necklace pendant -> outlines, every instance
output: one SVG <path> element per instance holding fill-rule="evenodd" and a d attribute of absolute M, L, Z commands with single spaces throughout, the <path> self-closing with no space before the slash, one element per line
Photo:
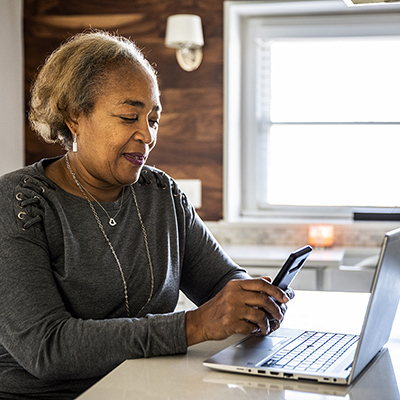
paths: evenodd
<path fill-rule="evenodd" d="M 117 224 L 114 218 L 110 218 L 109 221 L 109 225 L 111 226 L 115 226 Z"/>

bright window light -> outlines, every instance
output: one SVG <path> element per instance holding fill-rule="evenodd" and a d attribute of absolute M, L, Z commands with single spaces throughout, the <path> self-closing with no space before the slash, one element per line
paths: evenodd
<path fill-rule="evenodd" d="M 273 41 L 270 46 L 271 58 L 271 122 L 389 122 L 400 121 L 400 117 L 398 97 L 400 92 L 400 79 L 394 79 L 400 69 L 400 38 L 348 38 L 332 39 L 328 38 L 280 40 Z"/>
<path fill-rule="evenodd" d="M 275 205 L 327 206 L 370 206 L 393 207 L 400 205 L 400 184 L 395 184 L 399 169 L 400 127 L 395 125 L 339 125 L 280 125 L 272 126 L 269 139 L 267 177 L 267 203 Z"/>
<path fill-rule="evenodd" d="M 400 147 L 400 124 L 400 108 L 398 98 L 400 91 L 400 80 L 393 71 L 400 71 L 400 38 L 356 38 L 277 39 L 262 44 L 269 47 L 269 61 L 270 71 L 266 105 L 261 120 L 269 119 L 261 136 L 266 142 L 265 166 L 266 184 L 264 201 L 269 205 L 311 206 L 367 206 L 394 207 L 400 205 L 400 185 L 392 184 L 399 168 L 398 155 Z M 310 182 L 305 187 L 304 177 Z"/>

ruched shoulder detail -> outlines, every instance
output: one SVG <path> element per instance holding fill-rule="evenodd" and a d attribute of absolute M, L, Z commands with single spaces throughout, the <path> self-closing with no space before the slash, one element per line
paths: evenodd
<path fill-rule="evenodd" d="M 43 217 L 46 192 L 52 190 L 56 189 L 54 185 L 39 176 L 24 175 L 21 179 L 14 192 L 14 208 L 18 226 L 23 231 L 34 229 L 35 231 L 43 231 Z"/>
<path fill-rule="evenodd" d="M 154 167 L 145 166 L 142 170 L 139 179 L 137 183 L 139 186 L 146 185 L 155 185 L 161 190 L 165 191 L 170 190 L 174 197 L 179 199 L 186 208 L 189 203 L 186 194 L 182 192 L 178 185 L 176 181 L 164 172 Z"/>

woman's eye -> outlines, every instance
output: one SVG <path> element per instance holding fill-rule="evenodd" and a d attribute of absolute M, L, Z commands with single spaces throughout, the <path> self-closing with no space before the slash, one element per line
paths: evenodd
<path fill-rule="evenodd" d="M 137 121 L 138 118 L 136 117 L 125 117 L 121 116 L 120 119 L 125 122 L 133 122 Z"/>

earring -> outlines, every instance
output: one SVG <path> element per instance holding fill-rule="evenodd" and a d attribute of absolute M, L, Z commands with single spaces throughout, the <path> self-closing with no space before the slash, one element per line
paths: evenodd
<path fill-rule="evenodd" d="M 75 154 L 77 151 L 77 135 L 75 134 L 73 134 L 73 144 L 72 149 Z M 72 125 L 71 126 L 72 128 Z"/>

